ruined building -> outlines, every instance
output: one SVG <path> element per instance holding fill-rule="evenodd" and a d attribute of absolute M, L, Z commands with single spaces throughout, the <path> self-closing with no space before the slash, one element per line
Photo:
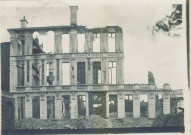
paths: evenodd
<path fill-rule="evenodd" d="M 121 27 L 117 26 L 108 26 L 100 28 L 94 28 L 90 29 L 85 26 L 79 25 L 77 23 L 77 6 L 70 6 L 70 25 L 60 26 L 34 27 L 27 27 L 28 22 L 25 17 L 21 20 L 21 28 L 15 28 L 7 29 L 11 36 L 10 47 L 10 92 L 13 96 L 15 100 L 14 104 L 15 116 L 16 119 L 25 118 L 55 119 L 68 118 L 77 118 L 81 116 L 86 116 L 95 114 L 100 115 L 104 118 L 116 117 L 119 118 L 128 117 L 127 112 L 131 112 L 133 117 L 141 117 L 141 105 L 149 107 L 144 111 L 146 116 L 153 118 L 156 116 L 156 102 L 162 102 L 156 95 L 161 94 L 163 103 L 162 108 L 162 113 L 166 114 L 170 113 L 170 97 L 171 89 L 169 84 L 165 84 L 162 89 L 158 89 L 154 83 L 144 84 L 124 84 L 124 69 L 123 32 Z M 143 93 L 149 97 L 147 103 L 140 101 L 140 97 Z M 47 36 L 54 34 L 51 38 Z M 44 44 L 40 41 L 44 39 Z"/>

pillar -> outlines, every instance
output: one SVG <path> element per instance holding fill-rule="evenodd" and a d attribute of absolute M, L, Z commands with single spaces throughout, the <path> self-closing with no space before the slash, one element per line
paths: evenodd
<path fill-rule="evenodd" d="M 100 33 L 100 52 L 108 52 L 108 34 L 106 33 Z"/>
<path fill-rule="evenodd" d="M 155 93 L 149 93 L 149 104 L 148 108 L 149 118 L 155 118 L 155 109 L 156 111 L 155 106 Z"/>
<path fill-rule="evenodd" d="M 70 33 L 70 53 L 74 52 L 78 52 L 78 44 L 77 35 L 77 31 L 75 30 L 71 30 Z"/>
<path fill-rule="evenodd" d="M 33 47 L 32 49 L 33 45 L 33 38 L 31 33 L 26 33 L 25 36 L 25 55 L 31 55 L 33 52 Z"/>
<path fill-rule="evenodd" d="M 124 95 L 122 91 L 120 92 L 118 92 L 118 118 L 124 118 L 125 116 L 125 106 Z"/>
<path fill-rule="evenodd" d="M 55 31 L 54 34 L 54 41 L 55 39 L 54 44 L 54 53 L 61 53 L 62 51 L 62 33 L 57 31 Z"/>
<path fill-rule="evenodd" d="M 163 114 L 170 114 L 170 93 L 164 93 L 163 96 Z"/>
<path fill-rule="evenodd" d="M 140 117 L 140 94 L 138 93 L 134 93 L 133 98 L 133 117 L 136 118 Z"/>
<path fill-rule="evenodd" d="M 117 65 L 117 84 L 123 84 L 123 74 L 124 76 L 123 67 L 123 58 L 118 58 Z"/>
<path fill-rule="evenodd" d="M 32 78 L 33 80 L 32 71 L 32 66 L 33 60 L 30 60 L 29 63 L 29 86 L 32 86 Z"/>
<path fill-rule="evenodd" d="M 25 98 L 25 118 L 32 118 L 33 117 L 32 114 L 32 96 L 30 95 L 26 95 Z"/>
<path fill-rule="evenodd" d="M 115 42 L 116 48 L 116 52 L 123 52 L 123 34 L 121 33 L 115 33 Z"/>
<path fill-rule="evenodd" d="M 85 36 L 85 52 L 93 52 L 93 33 L 86 33 Z"/>
<path fill-rule="evenodd" d="M 55 118 L 57 119 L 61 119 L 62 117 L 62 101 L 60 93 L 58 93 L 56 94 L 55 103 Z"/>
<path fill-rule="evenodd" d="M 79 118 L 78 117 L 78 106 L 77 108 L 78 103 L 77 98 L 77 94 L 73 92 L 71 95 L 71 99 L 70 97 L 71 103 L 71 113 L 70 111 L 71 115 L 71 119 Z"/>
<path fill-rule="evenodd" d="M 12 92 L 16 90 L 17 82 L 17 72 L 16 61 L 10 60 L 10 84 L 9 82 L 10 88 L 10 92 Z"/>
<path fill-rule="evenodd" d="M 71 85 L 77 85 L 77 63 L 74 58 L 73 60 L 72 58 L 70 65 L 71 69 L 70 67 L 70 81 Z"/>
<path fill-rule="evenodd" d="M 108 84 L 109 80 L 108 81 L 109 76 L 108 78 L 109 75 L 107 71 L 109 70 L 107 70 L 108 68 L 108 62 L 107 58 L 102 58 L 101 65 L 102 75 L 101 73 L 102 78 L 101 76 L 102 82 L 102 84 Z"/>
<path fill-rule="evenodd" d="M 14 97 L 15 101 L 15 106 L 14 110 L 15 112 L 15 119 L 18 119 L 18 97 Z"/>
<path fill-rule="evenodd" d="M 47 98 L 45 94 L 41 94 L 40 99 L 40 119 L 47 119 Z"/>
<path fill-rule="evenodd" d="M 106 92 L 106 118 L 109 118 L 109 94 L 110 93 Z"/>
<path fill-rule="evenodd" d="M 89 116 L 89 94 L 87 92 L 86 97 L 86 117 Z"/>
<path fill-rule="evenodd" d="M 43 85 L 42 84 L 42 62 L 39 58 L 38 63 L 39 75 L 39 86 Z"/>

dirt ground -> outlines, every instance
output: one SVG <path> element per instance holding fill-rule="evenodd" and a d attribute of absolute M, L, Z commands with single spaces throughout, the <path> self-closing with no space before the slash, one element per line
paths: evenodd
<path fill-rule="evenodd" d="M 139 127 L 151 127 L 153 122 L 153 119 L 146 118 L 144 117 L 138 118 L 128 117 L 121 119 L 117 118 L 105 119 L 98 115 L 92 115 L 85 118 L 73 119 L 49 120 L 48 118 L 47 120 L 37 119 L 31 118 L 33 119 L 28 119 L 16 120 L 14 124 L 14 129 L 79 129 L 98 128 L 112 128 Z"/>

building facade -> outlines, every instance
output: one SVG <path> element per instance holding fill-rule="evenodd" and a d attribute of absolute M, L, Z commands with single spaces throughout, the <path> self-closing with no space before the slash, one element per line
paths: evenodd
<path fill-rule="evenodd" d="M 124 69 L 123 32 L 121 27 L 117 26 L 108 26 L 100 28 L 94 28 L 90 29 L 85 26 L 77 25 L 77 6 L 71 6 L 70 9 L 71 13 L 70 20 L 70 25 L 60 26 L 34 27 L 27 27 L 27 21 L 25 17 L 21 20 L 21 28 L 15 28 L 7 29 L 11 36 L 10 49 L 10 91 L 15 100 L 15 119 L 26 118 L 54 119 L 71 118 L 72 119 L 95 114 L 100 115 L 105 118 L 115 117 L 120 118 L 126 117 L 126 99 L 131 100 L 132 111 L 133 117 L 140 117 L 140 95 L 144 94 L 148 95 L 148 108 L 147 113 L 149 118 L 155 118 L 155 113 L 156 103 L 155 94 L 163 94 L 163 114 L 167 114 L 170 113 L 170 97 L 171 89 L 169 84 L 164 84 L 163 88 L 158 89 L 155 84 L 124 84 Z M 42 44 L 40 41 L 40 36 L 48 35 L 51 31 L 53 34 L 53 43 L 47 42 Z M 52 48 L 51 53 L 45 51 L 47 48 Z M 34 36 L 36 32 L 37 36 Z"/>

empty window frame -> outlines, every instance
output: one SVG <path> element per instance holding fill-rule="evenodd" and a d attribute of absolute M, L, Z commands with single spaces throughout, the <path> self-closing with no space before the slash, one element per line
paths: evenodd
<path fill-rule="evenodd" d="M 69 49 L 70 45 L 70 38 L 69 34 L 62 34 L 62 53 L 69 53 L 70 51 L 70 47 Z"/>
<path fill-rule="evenodd" d="M 79 117 L 84 116 L 86 116 L 86 95 L 79 95 L 77 96 L 78 98 L 78 115 Z"/>
<path fill-rule="evenodd" d="M 39 86 L 39 78 L 40 74 L 39 69 L 39 65 L 36 61 L 36 63 L 33 63 L 32 66 L 32 77 L 33 75 L 32 84 L 34 86 Z"/>
<path fill-rule="evenodd" d="M 63 118 L 70 118 L 71 116 L 70 117 L 71 113 L 70 115 L 71 110 L 71 106 L 70 102 L 71 104 L 70 97 L 69 95 L 63 95 L 62 98 L 62 112 L 63 116 L 62 114 Z"/>
<path fill-rule="evenodd" d="M 86 78 L 85 75 L 86 77 L 85 70 L 85 62 L 77 62 L 77 80 L 78 84 L 85 84 L 86 82 Z"/>
<path fill-rule="evenodd" d="M 148 95 L 144 94 L 145 95 L 141 94 L 140 97 L 140 116 L 143 117 L 148 117 Z M 153 107 L 153 109 L 154 109 L 154 108 Z"/>
<path fill-rule="evenodd" d="M 40 97 L 38 96 L 34 96 L 32 99 L 32 106 L 33 118 L 35 118 L 39 119 L 40 117 Z"/>
<path fill-rule="evenodd" d="M 115 52 L 115 33 L 108 33 L 108 42 L 109 52 Z"/>
<path fill-rule="evenodd" d="M 25 97 L 18 97 L 18 119 L 20 119 L 25 118 Z"/>
<path fill-rule="evenodd" d="M 100 52 L 100 34 L 95 34 L 92 36 L 94 36 L 93 40 L 94 38 L 93 45 L 93 52 Z"/>
<path fill-rule="evenodd" d="M 55 81 L 54 70 L 55 70 L 54 67 L 54 63 L 47 63 L 47 85 L 53 85 L 54 79 Z"/>
<path fill-rule="evenodd" d="M 116 62 L 109 62 L 109 84 L 116 84 L 117 73 L 116 66 Z"/>
<path fill-rule="evenodd" d="M 55 118 L 55 97 L 53 96 L 47 96 L 47 117 L 48 119 L 52 119 Z"/>
<path fill-rule="evenodd" d="M 161 94 L 155 94 L 155 115 L 156 119 L 158 116 L 163 114 L 163 95 Z"/>
<path fill-rule="evenodd" d="M 34 32 L 33 35 L 33 54 L 41 53 L 45 52 L 46 53 L 54 52 L 54 33 L 53 31 L 49 31 L 46 33 L 42 33 Z"/>
<path fill-rule="evenodd" d="M 62 63 L 62 85 L 70 85 L 70 63 Z"/>
<path fill-rule="evenodd" d="M 133 94 L 126 94 L 125 97 L 125 117 L 133 117 Z"/>
<path fill-rule="evenodd" d="M 17 65 L 17 74 L 18 72 L 17 77 L 17 85 L 20 86 L 24 86 L 24 65 L 23 61 L 19 61 Z"/>
<path fill-rule="evenodd" d="M 101 62 L 93 62 L 93 84 L 101 84 Z"/>
<path fill-rule="evenodd" d="M 117 118 L 118 116 L 118 108 L 117 95 L 109 95 L 109 117 L 112 118 Z"/>
<path fill-rule="evenodd" d="M 84 52 L 85 40 L 85 34 L 80 34 L 76 35 L 78 36 L 78 52 Z"/>

